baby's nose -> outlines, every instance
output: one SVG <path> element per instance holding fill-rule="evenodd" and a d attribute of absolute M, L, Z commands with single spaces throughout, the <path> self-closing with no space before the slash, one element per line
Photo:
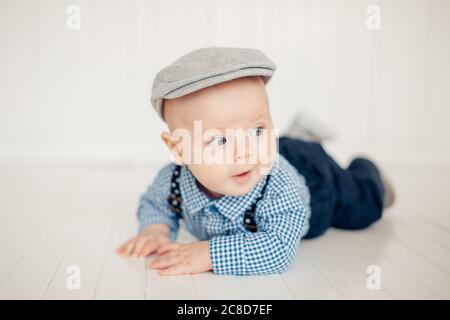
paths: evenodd
<path fill-rule="evenodd" d="M 236 154 L 236 160 L 238 160 L 242 159 L 247 160 L 249 157 L 249 152 L 247 151 L 243 152 L 241 152 Z"/>
<path fill-rule="evenodd" d="M 237 161 L 239 160 L 240 161 L 244 160 L 245 162 L 250 156 L 250 151 L 249 142 L 247 138 L 246 138 L 242 141 L 245 143 L 235 143 L 235 151 L 234 149 L 235 155 L 235 160 Z"/>

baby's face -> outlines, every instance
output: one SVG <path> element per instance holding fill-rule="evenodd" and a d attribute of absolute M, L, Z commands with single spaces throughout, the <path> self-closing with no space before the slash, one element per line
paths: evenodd
<path fill-rule="evenodd" d="M 272 167 L 276 151 L 276 143 L 265 85 L 260 77 L 247 77 L 230 81 L 206 88 L 180 98 L 165 101 L 164 116 L 170 131 L 162 133 L 162 137 L 179 164 L 187 165 L 200 184 L 198 185 L 209 197 L 219 197 L 223 195 L 242 195 L 249 192 Z M 178 153 L 182 149 L 182 156 Z"/>

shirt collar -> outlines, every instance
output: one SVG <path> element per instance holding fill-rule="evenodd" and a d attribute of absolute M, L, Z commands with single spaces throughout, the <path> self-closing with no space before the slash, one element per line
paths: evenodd
<path fill-rule="evenodd" d="M 262 189 L 267 179 L 267 175 L 264 176 L 251 191 L 246 194 L 238 196 L 223 196 L 219 198 L 209 198 L 200 188 L 197 184 L 195 178 L 189 168 L 185 164 L 182 168 L 180 176 L 180 189 L 183 201 L 190 215 L 195 215 L 205 207 L 214 204 L 221 214 L 232 220 L 234 220 L 243 215 L 244 215 L 245 211 L 250 209 L 252 205 L 261 194 Z"/>
<path fill-rule="evenodd" d="M 194 215 L 209 203 L 209 198 L 201 191 L 196 182 L 196 179 L 193 175 L 188 166 L 184 165 L 181 169 L 180 180 L 180 191 L 182 196 L 183 202 L 188 211 L 190 215 Z"/>

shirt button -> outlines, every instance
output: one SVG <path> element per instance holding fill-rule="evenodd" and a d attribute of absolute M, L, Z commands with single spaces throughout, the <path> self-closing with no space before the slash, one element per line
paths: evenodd
<path fill-rule="evenodd" d="M 209 210 L 214 213 L 217 213 L 218 211 L 217 207 L 213 204 L 209 206 Z"/>

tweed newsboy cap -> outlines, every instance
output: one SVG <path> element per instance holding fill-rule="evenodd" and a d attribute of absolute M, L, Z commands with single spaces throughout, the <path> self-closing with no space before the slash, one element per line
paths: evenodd
<path fill-rule="evenodd" d="M 160 71 L 155 77 L 152 88 L 151 102 L 161 119 L 164 121 L 162 110 L 163 104 L 163 99 L 174 99 L 213 85 L 239 78 L 249 76 L 261 76 L 265 84 L 270 80 L 276 69 L 276 65 L 263 53 L 257 49 L 245 48 L 221 47 L 209 47 L 195 50 L 184 55 Z"/>

